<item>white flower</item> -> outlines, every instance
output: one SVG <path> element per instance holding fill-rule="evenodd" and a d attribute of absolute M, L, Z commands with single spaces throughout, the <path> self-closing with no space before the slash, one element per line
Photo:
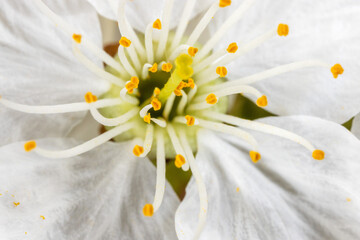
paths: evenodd
<path fill-rule="evenodd" d="M 121 1 L 89 1 L 104 15 L 117 20 L 122 34 L 117 58 L 113 59 L 101 49 L 99 26 L 94 12 L 85 2 L 65 1 L 60 2 L 34 0 L 2 2 L 0 30 L 2 34 L 0 63 L 2 99 L 2 138 L 0 153 L 1 210 L 0 233 L 10 239 L 19 239 L 27 235 L 35 239 L 177 239 L 269 239 L 355 239 L 359 237 L 359 162 L 360 142 L 340 125 L 311 116 L 274 117 L 256 121 L 251 121 L 224 114 L 228 108 L 227 96 L 242 93 L 253 99 L 258 105 L 280 115 L 303 114 L 318 116 L 341 123 L 360 111 L 360 83 L 351 78 L 358 72 L 358 56 L 356 24 L 360 7 L 356 1 L 317 3 L 311 1 L 295 2 L 243 0 L 231 4 L 231 0 L 209 1 Z M 87 110 L 96 121 L 107 127 L 106 132 L 84 143 L 68 138 L 31 140 L 23 144 L 18 140 L 63 136 L 82 119 Z M 188 184 L 186 198 L 180 203 L 169 185 L 166 189 L 165 158 L 175 158 L 175 165 L 185 171 L 191 169 L 194 177 Z M 192 17 L 206 9 L 189 33 L 184 33 Z M 147 159 L 138 159 L 150 153 L 156 157 L 157 172 Z M 107 142 L 113 138 L 118 141 L 134 140 L 120 143 Z M 16 114 L 13 110 L 40 115 Z M 176 23 L 178 27 L 173 33 L 169 31 Z M 221 81 L 226 75 L 231 81 Z M 145 34 L 137 34 L 132 27 Z M 105 72 L 102 61 L 108 65 Z M 241 17 L 244 23 L 236 24 Z"/>

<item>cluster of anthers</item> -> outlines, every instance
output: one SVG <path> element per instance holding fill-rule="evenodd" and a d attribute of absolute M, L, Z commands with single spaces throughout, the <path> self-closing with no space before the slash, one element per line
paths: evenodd
<path fill-rule="evenodd" d="M 50 151 L 42 148 L 33 141 L 25 143 L 25 151 L 33 151 L 37 154 L 50 158 L 67 158 L 79 155 L 96 147 L 127 132 L 127 136 L 143 138 L 142 144 L 134 145 L 133 152 L 137 157 L 144 157 L 151 151 L 154 139 L 156 142 L 157 179 L 155 196 L 152 204 L 145 204 L 143 210 L 144 216 L 152 216 L 160 207 L 165 189 L 165 172 L 166 158 L 174 160 L 175 166 L 187 171 L 190 167 L 199 189 L 200 206 L 199 222 L 196 235 L 200 234 L 205 222 L 207 207 L 207 196 L 205 186 L 195 161 L 194 154 L 196 150 L 196 133 L 200 127 L 237 136 L 249 144 L 250 149 L 249 154 L 251 160 L 255 163 L 261 159 L 256 139 L 242 128 L 250 129 L 282 137 L 302 145 L 312 153 L 312 157 L 317 160 L 323 160 L 325 155 L 323 151 L 315 148 L 309 141 L 293 133 L 276 127 L 231 116 L 226 114 L 227 96 L 235 94 L 243 94 L 256 99 L 256 104 L 260 107 L 267 107 L 267 97 L 249 84 L 284 73 L 307 67 L 324 67 L 330 69 L 335 79 L 344 71 L 340 64 L 332 66 L 321 61 L 313 60 L 292 63 L 280 66 L 255 74 L 226 82 L 227 70 L 226 65 L 275 36 L 287 36 L 289 32 L 288 25 L 282 24 L 249 42 L 240 46 L 235 43 L 230 43 L 227 49 L 212 51 L 213 48 L 234 23 L 238 21 L 255 0 L 245 0 L 210 38 L 202 45 L 198 44 L 198 39 L 216 13 L 223 8 L 231 5 L 231 0 L 220 0 L 211 5 L 188 37 L 184 33 L 196 1 L 188 0 L 177 28 L 174 33 L 169 30 L 170 20 L 174 0 L 166 0 L 161 20 L 157 19 L 146 27 L 144 36 L 136 33 L 127 21 L 125 13 L 125 1 L 117 8 L 118 24 L 122 36 L 119 42 L 118 54 L 114 59 L 81 34 L 77 34 L 72 27 L 52 11 L 40 0 L 34 0 L 39 9 L 55 22 L 57 26 L 73 39 L 73 52 L 81 63 L 101 78 L 107 80 L 112 86 L 109 92 L 98 98 L 88 91 L 85 96 L 85 102 L 67 104 L 52 106 L 31 106 L 15 103 L 2 97 L 0 102 L 8 108 L 28 113 L 47 114 L 89 111 L 95 120 L 107 128 L 106 132 L 74 148 L 58 151 Z M 81 49 L 89 50 L 107 64 L 106 70 L 100 68 L 84 55 Z"/>

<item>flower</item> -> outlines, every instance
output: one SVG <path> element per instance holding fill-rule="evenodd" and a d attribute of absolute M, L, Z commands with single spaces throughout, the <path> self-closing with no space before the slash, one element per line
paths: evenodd
<path fill-rule="evenodd" d="M 359 164 L 350 158 L 358 155 L 360 142 L 339 125 L 313 117 L 276 117 L 258 121 L 250 121 L 225 114 L 229 95 L 241 93 L 253 96 L 258 107 L 266 107 L 278 114 L 312 113 L 340 122 L 359 110 L 357 102 L 324 96 L 309 105 L 308 94 L 314 91 L 318 94 L 323 85 L 303 79 L 302 85 L 283 83 L 277 86 L 296 87 L 303 101 L 292 102 L 294 91 L 278 93 L 276 82 L 266 89 L 258 81 L 294 70 L 305 72 L 305 68 L 324 68 L 323 75 L 311 78 L 320 81 L 344 79 L 338 88 L 329 87 L 322 89 L 327 94 L 356 93 L 356 83 L 346 78 L 347 71 L 352 70 L 351 64 L 328 63 L 330 57 L 325 60 L 308 60 L 288 64 L 225 83 L 224 78 L 241 73 L 228 64 L 274 37 L 281 38 L 288 36 L 291 27 L 282 22 L 245 44 L 230 42 L 225 47 L 218 43 L 224 35 L 249 9 L 255 1 L 247 0 L 233 4 L 228 0 L 213 2 L 188 37 L 182 37 L 196 3 L 188 0 L 174 36 L 169 35 L 171 12 L 175 1 L 166 1 L 161 19 L 154 19 L 138 29 L 145 32 L 144 36 L 135 32 L 131 26 L 132 19 L 125 15 L 125 1 L 108 3 L 91 1 L 100 11 L 115 10 L 122 36 L 119 42 L 118 58 L 112 59 L 83 32 L 78 31 L 40 0 L 34 0 L 35 5 L 65 33 L 65 44 L 72 40 L 72 50 L 78 61 L 108 84 L 101 81 L 87 85 L 83 101 L 69 104 L 38 106 L 17 103 L 8 97 L 1 97 L 0 103 L 11 109 L 29 113 L 51 114 L 89 111 L 95 120 L 107 127 L 106 132 L 84 143 L 64 139 L 27 141 L 24 145 L 25 151 L 19 152 L 19 143 L 8 144 L 0 149 L 3 163 L 15 159 L 2 169 L 1 182 L 12 191 L 17 191 L 16 195 L 4 194 L 4 208 L 8 216 L 0 222 L 17 237 L 24 232 L 38 238 L 49 236 L 62 239 L 103 238 L 176 239 L 171 223 L 178 201 L 171 190 L 165 191 L 165 158 L 173 158 L 175 166 L 186 171 L 191 168 L 194 177 L 188 187 L 186 197 L 175 214 L 176 233 L 179 239 L 240 238 L 311 238 L 316 235 L 325 238 L 357 238 L 359 216 L 353 213 L 358 209 L 358 176 Z M 155 170 L 149 164 L 136 158 L 146 156 L 153 149 L 156 142 L 156 187 L 154 199 L 151 204 L 147 199 L 152 198 L 148 190 Z M 199 45 L 198 39 L 214 17 L 221 24 L 208 40 Z M 66 82 L 54 81 L 60 88 L 81 91 L 85 84 L 73 85 L 74 77 L 71 73 Z M 52 42 L 54 36 L 47 36 L 40 23 L 33 28 L 45 34 L 35 36 L 46 43 Z M 69 16 L 80 26 L 87 26 L 91 16 L 83 18 L 77 13 Z M 214 15 L 230 8 L 236 10 L 223 21 Z M 285 98 L 287 102 L 275 107 L 270 101 Z M 6 3 L 9 17 L 17 3 Z M 108 65 L 105 71 L 92 57 L 96 57 Z M 143 139 L 120 143 L 109 143 L 110 138 L 120 142 L 137 137 Z M 42 90 L 47 97 L 48 88 L 38 84 L 36 91 Z M 86 83 L 89 72 L 84 73 L 77 78 Z M 8 21 L 3 27 L 6 33 L 13 32 Z M 336 112 L 339 104 L 346 104 L 346 111 Z M 86 4 L 80 8 L 85 15 L 91 12 Z M 60 125 L 70 127 L 78 123 L 74 120 Z M 28 11 L 34 8 L 27 2 L 23 5 Z M 249 133 L 240 128 L 258 131 L 262 133 Z M 13 35 L 4 41 L 11 46 Z M 59 162 L 49 162 L 48 158 L 59 158 Z M 261 91 L 249 85 L 256 82 Z M 221 134 L 205 131 L 199 128 L 214 130 Z M 63 47 L 63 40 L 53 40 Z M 103 91 L 101 96 L 92 90 Z M 123 221 L 130 221 L 130 229 Z M 30 190 L 19 190 L 20 185 Z M 44 71 L 53 77 L 54 72 Z M 21 130 L 32 124 L 31 120 Z M 263 133 L 275 135 L 274 139 Z M 8 169 L 14 169 L 9 177 Z M 32 87 L 33 81 L 26 81 Z M 7 46 L 9 53 L 14 51 Z M 33 52 L 36 57 L 43 56 Z M 60 67 L 50 63 L 53 68 Z"/>

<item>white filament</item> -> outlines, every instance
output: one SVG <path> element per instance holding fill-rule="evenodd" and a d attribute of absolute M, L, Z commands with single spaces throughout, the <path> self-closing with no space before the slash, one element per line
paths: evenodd
<path fill-rule="evenodd" d="M 208 207 L 208 201 L 206 189 L 204 182 L 197 165 L 191 148 L 187 140 L 187 139 L 186 135 L 184 131 L 180 131 L 179 134 L 181 143 L 184 148 L 186 155 L 186 159 L 188 159 L 189 165 L 197 185 L 199 194 L 200 204 L 199 219 L 197 227 L 194 235 L 193 238 L 195 240 L 199 239 L 200 236 L 205 225 Z M 176 233 L 179 237 L 182 233 Z"/>
<path fill-rule="evenodd" d="M 166 183 L 165 172 L 166 168 L 165 149 L 164 137 L 162 131 L 163 130 L 157 129 L 156 132 L 157 147 L 156 156 L 157 167 L 156 168 L 156 188 L 154 200 L 153 202 L 154 212 L 156 212 L 159 208 L 162 202 L 165 190 L 165 181 Z"/>
<path fill-rule="evenodd" d="M 216 112 L 205 111 L 201 114 L 212 119 L 221 121 L 230 124 L 250 129 L 285 138 L 301 145 L 308 149 L 309 151 L 314 152 L 315 148 L 309 141 L 302 137 L 286 130 L 273 126 L 258 122 L 248 120 Z"/>
<path fill-rule="evenodd" d="M 180 114 L 180 116 L 183 112 L 188 101 L 188 98 L 186 93 L 182 90 L 181 89 L 182 96 L 180 100 L 179 104 L 177 108 L 177 114 Z"/>
<path fill-rule="evenodd" d="M 243 1 L 243 2 L 221 26 L 217 31 L 216 33 L 211 36 L 208 41 L 198 53 L 197 56 L 200 59 L 204 58 L 212 49 L 221 38 L 228 32 L 229 28 L 239 20 L 244 14 L 255 2 L 255 0 L 245 0 L 247 1 Z"/>
<path fill-rule="evenodd" d="M 135 97 L 131 96 L 127 94 L 128 92 L 128 90 L 124 87 L 125 88 L 121 89 L 120 94 L 120 98 L 124 101 L 134 105 L 138 105 L 139 103 L 139 99 Z"/>
<path fill-rule="evenodd" d="M 79 61 L 92 72 L 102 79 L 121 87 L 124 86 L 125 81 L 124 80 L 114 76 L 114 75 L 109 73 L 103 69 L 99 67 L 95 64 L 89 59 L 84 55 L 83 55 L 79 49 L 76 45 L 76 43 L 74 43 L 73 46 L 73 50 L 74 54 Z M 123 73 L 126 71 L 124 70 L 125 71 L 121 73 Z"/>
<path fill-rule="evenodd" d="M 171 112 L 172 106 L 173 108 L 174 101 L 176 97 L 177 96 L 173 93 L 172 93 L 167 100 L 166 103 L 163 113 L 164 118 L 167 119 L 168 119 Z"/>
<path fill-rule="evenodd" d="M 68 158 L 80 155 L 81 154 L 91 150 L 103 144 L 113 138 L 134 127 L 134 123 L 127 123 L 122 125 L 121 125 L 110 130 L 94 138 L 75 147 L 66 150 L 54 151 L 46 150 L 39 147 L 36 147 L 34 150 L 36 153 L 42 156 L 49 158 L 53 158 L 57 159 L 62 158 Z"/>
<path fill-rule="evenodd" d="M 149 68 L 153 67 L 152 66 L 151 64 L 147 63 L 143 65 L 142 72 L 142 78 L 145 79 L 149 77 Z"/>
<path fill-rule="evenodd" d="M 22 104 L 16 103 L 0 97 L 0 103 L 9 108 L 18 111 L 26 113 L 37 114 L 49 114 L 68 113 L 75 112 L 86 111 L 90 109 L 90 105 L 88 103 L 84 102 L 73 103 L 56 105 L 44 106 L 33 106 Z M 91 104 L 93 108 L 100 108 L 118 105 L 122 103 L 121 99 L 117 98 L 112 99 L 107 99 L 99 100 Z"/>
<path fill-rule="evenodd" d="M 219 9 L 219 3 L 217 2 L 211 5 L 211 6 L 202 18 L 198 24 L 195 28 L 187 41 L 187 45 L 193 46 L 196 42 L 209 23 L 215 14 Z"/>
<path fill-rule="evenodd" d="M 131 76 L 135 76 L 138 77 L 137 73 L 130 63 L 129 62 L 125 54 L 124 47 L 120 45 L 118 51 L 119 58 L 121 62 L 126 69 L 126 70 Z"/>
<path fill-rule="evenodd" d="M 162 27 L 159 42 L 156 54 L 156 58 L 158 59 L 161 58 L 164 54 L 165 49 L 168 38 L 170 23 L 171 14 L 174 2 L 174 0 L 167 0 L 164 7 L 162 19 Z"/>
<path fill-rule="evenodd" d="M 151 151 L 153 139 L 154 131 L 154 126 L 152 124 L 148 124 L 146 131 L 146 133 L 144 143 L 144 151 L 141 155 L 141 157 L 145 157 Z"/>
<path fill-rule="evenodd" d="M 138 108 L 134 108 L 122 115 L 118 117 L 114 118 L 107 118 L 102 115 L 96 108 L 92 107 L 90 109 L 91 114 L 96 121 L 105 126 L 117 126 L 124 123 L 128 121 L 135 116 L 138 112 Z M 92 104 L 91 102 L 90 107 Z"/>
<path fill-rule="evenodd" d="M 196 1 L 197 0 L 187 0 L 186 4 L 181 17 L 174 37 L 170 48 L 172 51 L 178 46 L 185 31 L 191 16 L 191 14 L 195 5 Z"/>
<path fill-rule="evenodd" d="M 154 56 L 153 43 L 153 39 L 152 34 L 153 36 L 153 30 L 152 23 L 151 23 L 147 25 L 145 33 L 145 45 L 147 57 L 147 61 L 150 63 L 153 63 L 154 61 Z"/>
<path fill-rule="evenodd" d="M 145 106 L 140 110 L 139 114 L 141 118 L 143 118 L 147 115 L 149 110 L 153 108 L 152 104 L 149 104 Z"/>
<path fill-rule="evenodd" d="M 167 129 L 168 134 L 170 138 L 170 140 L 173 146 L 176 153 L 182 155 L 185 159 L 185 164 L 182 165 L 182 169 L 185 171 L 188 171 L 189 169 L 189 164 L 186 158 L 186 155 L 184 151 L 182 146 L 181 145 L 174 129 L 172 125 L 173 124 L 168 124 L 166 129 Z"/>

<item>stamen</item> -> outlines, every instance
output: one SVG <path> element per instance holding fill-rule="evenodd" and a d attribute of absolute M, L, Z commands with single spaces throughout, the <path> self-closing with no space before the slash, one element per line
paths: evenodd
<path fill-rule="evenodd" d="M 142 155 L 144 151 L 144 148 L 141 146 L 137 145 L 135 145 L 133 149 L 133 154 L 138 157 L 140 157 L 141 153 Z"/>
<path fill-rule="evenodd" d="M 175 162 L 175 163 L 178 168 L 183 167 L 181 168 L 185 171 L 188 171 L 189 167 L 189 165 L 185 158 L 184 159 L 185 153 L 185 152 L 182 147 L 177 136 L 172 124 L 168 124 L 166 128 L 172 144 L 177 155 L 176 154 Z M 178 160 L 176 160 L 177 158 L 181 158 Z M 180 162 L 181 164 L 181 165 L 179 164 Z"/>
<path fill-rule="evenodd" d="M 160 19 L 156 19 L 153 24 L 153 28 L 156 29 L 161 30 L 162 26 Z"/>
<path fill-rule="evenodd" d="M 258 73 L 245 77 L 233 80 L 228 82 L 215 85 L 214 86 L 206 87 L 204 88 L 208 91 L 210 91 L 214 89 L 219 89 L 236 86 L 237 85 L 251 84 L 265 79 L 271 78 L 278 75 L 289 72 L 304 68 L 311 67 L 323 67 L 328 68 L 330 64 L 327 64 L 321 61 L 315 60 L 310 60 L 306 61 L 296 62 L 293 63 L 280 66 L 271 69 Z"/>
<path fill-rule="evenodd" d="M 176 46 L 178 46 L 184 33 L 190 19 L 192 11 L 195 5 L 196 1 L 192 0 L 187 0 L 186 4 L 183 11 L 180 21 L 176 30 L 175 36 L 174 36 L 171 47 L 170 48 L 171 50 L 175 49 Z"/>
<path fill-rule="evenodd" d="M 125 54 L 124 48 L 123 46 L 119 46 L 118 51 L 118 55 L 121 62 L 125 68 L 128 73 L 132 76 L 138 76 L 136 71 L 135 70 L 129 62 Z"/>
<path fill-rule="evenodd" d="M 211 38 L 209 38 L 208 42 L 205 44 L 198 54 L 198 57 L 201 59 L 205 57 L 214 47 L 219 40 L 225 35 L 234 24 L 238 22 L 239 19 L 243 17 L 244 13 L 255 3 L 255 0 L 247 0 L 242 3 L 220 27 L 215 34 L 213 34 Z M 228 0 L 226 0 L 224 4 L 228 2 Z M 228 5 L 223 5 L 226 6 Z"/>
<path fill-rule="evenodd" d="M 227 50 L 228 53 L 236 53 L 237 49 L 238 51 L 238 46 L 236 42 L 231 43 L 228 47 Z"/>
<path fill-rule="evenodd" d="M 321 150 L 316 149 L 316 150 L 313 151 L 312 156 L 315 160 L 323 160 L 325 156 L 325 153 Z"/>
<path fill-rule="evenodd" d="M 169 118 L 169 115 L 172 109 L 176 96 L 173 92 L 168 99 L 167 99 L 165 107 L 163 113 L 164 118 L 167 119 Z"/>
<path fill-rule="evenodd" d="M 331 69 L 331 71 L 335 79 L 339 76 L 337 75 L 339 75 L 343 74 L 344 70 L 342 66 L 339 64 L 335 64 Z"/>
<path fill-rule="evenodd" d="M 272 30 L 259 37 L 247 44 L 242 46 L 236 53 L 232 54 L 228 54 L 224 57 L 218 61 L 217 60 L 216 65 L 224 65 L 224 66 L 230 63 L 246 53 L 254 49 L 260 45 L 264 42 L 277 34 L 277 30 Z M 218 78 L 218 74 L 214 74 L 214 69 L 217 67 L 213 65 L 208 68 L 208 69 L 201 72 L 197 75 L 197 85 L 200 86 L 204 84 L 212 81 Z"/>
<path fill-rule="evenodd" d="M 154 110 L 157 111 L 161 109 L 161 103 L 157 98 L 153 98 L 151 102 L 151 104 Z"/>
<path fill-rule="evenodd" d="M 51 151 L 47 150 L 37 147 L 34 150 L 36 153 L 42 156 L 49 158 L 57 158 L 55 159 L 64 158 L 68 158 L 82 154 L 95 148 L 108 141 L 114 137 L 119 135 L 129 130 L 134 127 L 134 123 L 130 122 L 116 127 L 84 143 L 72 148 L 66 150 L 56 151 Z"/>
<path fill-rule="evenodd" d="M 257 163 L 261 158 L 261 157 L 260 153 L 259 153 L 255 151 L 250 151 L 249 153 L 251 160 L 255 163 Z"/>
<path fill-rule="evenodd" d="M 126 122 L 133 118 L 138 112 L 139 109 L 136 107 L 130 110 L 124 114 L 118 117 L 114 118 L 107 118 L 102 115 L 96 108 L 91 107 L 90 110 L 90 112 L 92 116 L 96 121 L 105 126 L 117 126 Z"/>
<path fill-rule="evenodd" d="M 217 67 L 216 69 L 216 73 L 221 77 L 225 77 L 227 75 L 227 71 L 226 67 L 222 66 L 223 67 Z"/>
<path fill-rule="evenodd" d="M 163 28 L 161 32 L 158 46 L 156 54 L 156 57 L 157 59 L 161 58 L 164 54 L 165 49 L 168 38 L 170 22 L 170 20 L 172 9 L 174 2 L 174 0 L 167 0 L 164 7 L 162 18 Z"/>
<path fill-rule="evenodd" d="M 79 44 L 81 43 L 82 35 L 80 34 L 76 34 L 74 33 L 72 37 L 75 42 Z"/>
<path fill-rule="evenodd" d="M 160 94 L 160 89 L 157 87 L 156 86 L 153 92 L 153 96 L 156 97 Z"/>
<path fill-rule="evenodd" d="M 149 124 L 150 124 L 151 120 L 151 116 L 149 112 L 148 114 L 143 117 L 144 122 L 145 122 Z"/>
<path fill-rule="evenodd" d="M 198 87 L 196 86 L 198 85 L 194 85 L 194 88 L 189 91 L 188 94 L 188 102 L 191 102 L 194 96 L 196 95 Z"/>
<path fill-rule="evenodd" d="M 108 65 L 112 67 L 121 73 L 123 70 L 118 62 L 116 61 L 109 55 L 103 50 L 95 45 L 95 44 L 83 36 L 82 37 L 82 45 L 88 49 L 96 56 L 99 58 Z M 73 33 L 76 32 L 71 26 L 60 17 L 57 15 L 51 10 L 40 0 L 33 0 L 36 5 L 39 9 L 42 12 L 52 20 L 56 25 L 57 26 L 69 36 L 73 36 Z"/>
<path fill-rule="evenodd" d="M 200 72 L 205 69 L 211 65 L 211 66 L 215 64 L 215 62 L 222 58 L 229 53 L 226 51 L 228 50 L 222 49 L 219 50 L 211 54 L 205 58 L 204 59 L 200 59 L 197 54 L 194 59 L 194 74 L 196 74 Z"/>
<path fill-rule="evenodd" d="M 32 106 L 21 104 L 16 103 L 0 97 L 0 103 L 9 108 L 18 111 L 26 113 L 39 114 L 46 114 L 65 113 L 78 112 L 82 111 L 86 111 L 90 109 L 90 105 L 84 102 L 65 104 L 56 105 L 48 106 Z M 116 98 L 112 99 L 107 99 L 99 100 L 91 104 L 91 107 L 96 108 L 100 108 L 118 105 L 122 103 L 121 99 Z"/>
<path fill-rule="evenodd" d="M 124 101 L 134 105 L 138 105 L 139 103 L 139 99 L 135 97 L 131 96 L 127 94 L 128 92 L 128 90 L 124 87 L 120 92 L 120 98 Z"/>
<path fill-rule="evenodd" d="M 216 96 L 217 100 L 221 97 L 242 93 L 249 94 L 256 96 L 258 99 L 259 106 L 266 106 L 267 102 L 266 96 L 263 95 L 263 94 L 253 87 L 246 85 L 236 85 L 234 86 L 225 88 L 217 90 L 211 93 Z M 210 107 L 212 106 L 207 103 L 206 98 L 208 97 L 208 93 L 199 96 L 195 98 L 192 102 L 195 102 L 195 104 L 190 105 L 187 110 L 196 110 L 205 109 Z"/>
<path fill-rule="evenodd" d="M 179 134 L 181 143 L 184 148 L 190 167 L 198 188 L 200 203 L 199 221 L 197 227 L 197 228 L 193 237 L 193 239 L 199 239 L 201 233 L 205 225 L 208 206 L 206 187 L 197 165 L 191 148 L 187 140 L 187 139 L 186 135 L 184 131 L 180 131 Z M 176 234 L 180 235 L 179 233 Z"/>
<path fill-rule="evenodd" d="M 164 63 L 166 64 L 162 64 L 162 71 L 169 72 L 171 71 L 172 67 L 173 67 L 171 63 Z"/>
<path fill-rule="evenodd" d="M 189 78 L 188 81 L 187 85 L 185 86 L 187 87 L 191 87 L 189 88 L 193 89 L 195 88 L 195 84 L 193 79 L 191 78 Z"/>
<path fill-rule="evenodd" d="M 277 32 L 279 36 L 287 36 L 289 33 L 289 26 L 286 24 L 279 24 L 278 27 Z"/>
<path fill-rule="evenodd" d="M 266 107 L 268 103 L 267 98 L 264 94 L 263 96 L 259 97 L 261 98 L 258 98 L 256 102 L 257 106 L 262 107 Z"/>
<path fill-rule="evenodd" d="M 185 117 L 187 126 L 193 126 L 195 123 L 195 118 L 193 116 L 187 115 Z"/>
<path fill-rule="evenodd" d="M 254 130 L 284 138 L 299 144 L 303 146 L 315 155 L 321 158 L 321 150 L 316 150 L 314 146 L 310 142 L 304 138 L 289 131 L 273 126 L 258 122 L 248 120 L 216 112 L 208 111 L 203 111 L 202 114 L 204 116 L 212 119 L 221 121 L 229 124 Z"/>
<path fill-rule="evenodd" d="M 149 124 L 147 127 L 146 132 L 144 144 L 144 151 L 141 157 L 144 157 L 151 151 L 153 139 L 154 127 L 152 124 Z"/>
<path fill-rule="evenodd" d="M 218 101 L 218 99 L 215 94 L 212 93 L 210 94 L 206 97 L 206 102 L 209 104 L 216 104 Z"/>
<path fill-rule="evenodd" d="M 153 203 L 154 208 L 154 212 L 156 212 L 159 208 L 163 199 L 164 194 L 165 190 L 165 184 L 166 180 L 165 175 L 166 165 L 165 152 L 165 148 L 164 137 L 162 131 L 158 129 L 156 132 L 157 145 L 156 158 L 157 165 L 156 170 L 157 174 L 156 181 L 156 188 L 155 195 Z"/>
<path fill-rule="evenodd" d="M 92 72 L 102 79 L 121 87 L 124 86 L 124 80 L 123 80 L 119 78 L 99 67 L 89 59 L 83 54 L 81 52 L 79 48 L 74 44 L 73 45 L 73 52 L 76 58 L 87 68 Z M 126 73 L 125 68 L 124 70 L 121 66 L 118 70 L 122 74 Z"/>
<path fill-rule="evenodd" d="M 149 71 L 153 73 L 156 73 L 158 69 L 158 64 L 156 63 L 154 63 L 150 69 L 149 67 Z"/>
<path fill-rule="evenodd" d="M 153 216 L 154 212 L 154 209 L 152 204 L 145 204 L 143 208 L 143 212 L 144 216 L 149 217 Z"/>
<path fill-rule="evenodd" d="M 163 128 L 165 128 L 167 126 L 167 122 L 165 120 L 161 119 L 151 118 L 151 122 L 152 121 L 159 126 Z"/>
<path fill-rule="evenodd" d="M 187 95 L 182 89 L 181 92 L 182 98 L 180 100 L 177 110 L 177 114 L 181 114 L 183 113 L 185 108 L 188 101 Z"/>
<path fill-rule="evenodd" d="M 150 62 L 150 63 L 154 61 L 153 41 L 153 36 L 152 38 L 153 32 L 152 23 L 148 24 L 145 33 L 145 45 L 147 57 L 148 62 Z"/>
<path fill-rule="evenodd" d="M 139 113 L 140 117 L 144 118 L 148 113 L 148 112 L 152 107 L 153 109 L 153 105 L 151 104 L 147 104 L 149 105 L 144 106 L 140 111 Z"/>
<path fill-rule="evenodd" d="M 24 148 L 26 152 L 28 152 L 36 148 L 36 142 L 34 141 L 29 141 L 30 142 L 26 142 L 24 145 Z"/>
<path fill-rule="evenodd" d="M 219 9 L 219 7 L 218 3 L 214 3 L 208 10 L 202 18 L 198 24 L 193 31 L 188 40 L 186 44 L 190 46 L 194 45 L 198 39 L 209 23 L 215 14 Z"/>
<path fill-rule="evenodd" d="M 124 37 L 121 37 L 120 41 L 119 39 L 119 44 L 124 47 L 126 48 L 130 47 L 131 43 L 131 41 L 127 38 L 123 36 Z"/>
<path fill-rule="evenodd" d="M 143 79 L 147 79 L 149 76 L 150 69 L 151 69 L 153 65 L 152 65 L 148 63 L 147 63 L 143 65 L 142 70 L 142 77 Z"/>
<path fill-rule="evenodd" d="M 231 5 L 231 0 L 220 0 L 219 5 L 219 6 L 223 8 Z"/>
<path fill-rule="evenodd" d="M 178 96 L 182 96 L 182 92 L 181 90 L 188 85 L 187 84 L 187 83 L 183 81 L 181 81 L 177 88 L 174 90 L 175 95 Z"/>
<path fill-rule="evenodd" d="M 121 1 L 118 6 L 117 12 L 118 22 L 119 29 L 122 36 L 129 36 L 129 37 L 133 42 L 136 50 L 139 54 L 139 56 L 144 56 L 145 54 L 145 50 L 137 35 L 132 27 L 127 20 L 126 17 L 125 11 L 126 1 Z"/>
<path fill-rule="evenodd" d="M 193 47 L 189 47 L 188 50 L 188 54 L 193 57 L 194 57 L 197 52 L 198 52 L 198 48 Z"/>
<path fill-rule="evenodd" d="M 97 96 L 93 95 L 91 92 L 87 92 L 84 97 L 84 98 L 87 103 L 92 103 L 97 101 Z"/>

